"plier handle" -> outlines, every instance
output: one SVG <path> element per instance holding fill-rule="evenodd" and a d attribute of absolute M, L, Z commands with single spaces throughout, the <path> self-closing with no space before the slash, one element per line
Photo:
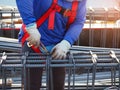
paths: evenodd
<path fill-rule="evenodd" d="M 42 42 L 40 42 L 40 47 L 45 53 L 49 53 L 49 52 L 46 48 Z M 27 46 L 30 47 L 34 46 L 31 44 L 29 43 L 31 42 L 27 42 Z"/>

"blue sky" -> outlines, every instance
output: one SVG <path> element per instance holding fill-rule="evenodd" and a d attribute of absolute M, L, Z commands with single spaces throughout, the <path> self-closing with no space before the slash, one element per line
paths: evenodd
<path fill-rule="evenodd" d="M 3 5 L 16 6 L 16 2 L 15 1 L 17 0 L 0 0 L 0 7 L 2 5 L 3 7 Z"/>

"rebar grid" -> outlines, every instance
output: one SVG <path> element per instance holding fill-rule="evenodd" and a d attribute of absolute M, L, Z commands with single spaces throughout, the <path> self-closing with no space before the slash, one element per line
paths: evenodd
<path fill-rule="evenodd" d="M 88 48 L 81 48 L 77 47 L 69 51 L 66 59 L 64 60 L 54 60 L 52 59 L 50 53 L 46 54 L 28 53 L 29 52 L 23 53 L 0 53 L 0 77 L 3 81 L 2 87 L 1 85 L 2 90 L 6 90 L 8 88 L 16 89 L 17 88 L 21 90 L 24 88 L 24 90 L 26 90 L 26 79 L 24 78 L 24 86 L 23 88 L 21 83 L 22 77 L 22 72 L 24 72 L 24 77 L 27 77 L 25 71 L 26 73 L 26 68 L 36 68 L 34 67 L 44 68 L 44 71 L 42 81 L 42 85 L 41 89 L 44 90 L 49 90 L 49 86 L 51 85 L 52 87 L 52 82 L 50 85 L 49 80 L 49 74 L 51 77 L 51 69 L 55 67 L 66 67 L 65 89 L 66 90 L 102 90 L 108 87 L 114 86 L 115 87 L 120 88 L 120 60 L 120 50 L 118 49 L 101 48 L 101 49 L 92 48 L 86 49 Z M 8 87 L 6 82 L 8 77 L 18 77 L 19 79 L 19 86 L 11 85 L 11 87 Z"/>

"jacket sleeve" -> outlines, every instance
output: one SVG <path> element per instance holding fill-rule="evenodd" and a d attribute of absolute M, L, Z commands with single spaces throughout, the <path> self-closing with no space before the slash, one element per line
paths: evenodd
<path fill-rule="evenodd" d="M 16 3 L 20 14 L 22 18 L 23 22 L 25 25 L 35 22 L 36 20 L 34 16 L 33 9 L 33 1 L 35 0 L 16 0 Z"/>
<path fill-rule="evenodd" d="M 68 43 L 69 41 L 72 46 L 77 39 L 78 39 L 81 32 L 83 28 L 85 20 L 86 20 L 86 0 L 82 0 L 79 4 L 77 13 L 75 21 L 71 24 L 64 37 L 64 39 L 68 41 Z"/>

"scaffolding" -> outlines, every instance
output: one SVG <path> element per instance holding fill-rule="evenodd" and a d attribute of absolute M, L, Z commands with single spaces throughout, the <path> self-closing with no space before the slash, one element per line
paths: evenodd
<path fill-rule="evenodd" d="M 119 46 L 119 39 L 120 35 L 119 34 L 120 28 L 116 26 L 116 21 L 120 19 L 120 11 L 119 9 L 111 8 L 98 8 L 96 9 L 92 8 L 92 9 L 90 8 L 86 11 L 88 11 L 87 18 L 89 22 L 89 26 L 88 30 L 89 36 L 89 42 L 88 46 L 107 47 L 114 47 L 118 48 Z"/>

